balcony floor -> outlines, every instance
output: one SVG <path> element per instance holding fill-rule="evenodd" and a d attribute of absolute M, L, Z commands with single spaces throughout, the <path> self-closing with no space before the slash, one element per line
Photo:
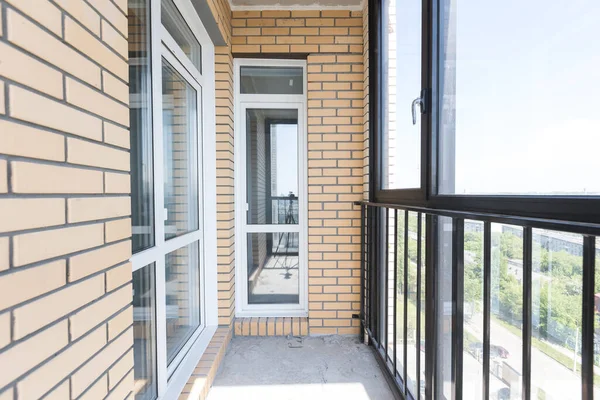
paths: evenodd
<path fill-rule="evenodd" d="M 395 399 L 371 350 L 356 337 L 344 336 L 298 337 L 236 337 L 232 339 L 220 369 L 209 393 L 208 400 L 254 399 L 267 400 L 332 400 L 336 399 L 353 400 L 384 400 Z"/>

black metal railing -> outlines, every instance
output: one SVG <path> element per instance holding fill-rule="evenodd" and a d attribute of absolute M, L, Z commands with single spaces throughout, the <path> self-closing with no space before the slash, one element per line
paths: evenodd
<path fill-rule="evenodd" d="M 596 278 L 595 261 L 600 255 L 600 248 L 596 248 L 596 236 L 600 236 L 600 227 L 590 224 L 372 203 L 360 202 L 362 222 L 361 286 L 362 290 L 361 319 L 364 330 L 401 397 L 412 399 L 585 399 L 600 398 L 600 363 L 598 310 L 595 304 L 600 304 L 600 279 Z"/>

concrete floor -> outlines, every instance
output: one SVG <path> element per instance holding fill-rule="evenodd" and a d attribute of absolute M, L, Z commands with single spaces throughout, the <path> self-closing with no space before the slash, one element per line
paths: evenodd
<path fill-rule="evenodd" d="M 232 339 L 213 385 L 209 393 L 208 400 L 235 400 L 240 399 L 259 400 L 333 400 L 337 399 L 350 400 L 386 400 L 394 398 L 371 349 L 362 344 L 357 337 L 345 336 L 321 336 L 300 338 L 270 337 L 236 337 Z"/>

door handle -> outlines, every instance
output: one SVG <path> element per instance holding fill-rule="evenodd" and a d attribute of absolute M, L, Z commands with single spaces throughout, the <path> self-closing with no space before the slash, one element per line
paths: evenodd
<path fill-rule="evenodd" d="M 422 95 L 421 96 L 413 100 L 411 107 L 412 115 L 412 121 L 413 125 L 416 125 L 417 121 L 417 113 L 416 109 L 418 105 L 419 107 L 421 115 L 423 112 L 424 114 L 424 99 Z"/>

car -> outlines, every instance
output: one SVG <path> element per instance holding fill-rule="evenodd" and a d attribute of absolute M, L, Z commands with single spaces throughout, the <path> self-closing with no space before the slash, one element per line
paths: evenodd
<path fill-rule="evenodd" d="M 490 357 L 493 358 L 500 358 L 504 359 L 508 358 L 510 354 L 509 353 L 504 347 L 497 345 L 490 345 Z"/>

